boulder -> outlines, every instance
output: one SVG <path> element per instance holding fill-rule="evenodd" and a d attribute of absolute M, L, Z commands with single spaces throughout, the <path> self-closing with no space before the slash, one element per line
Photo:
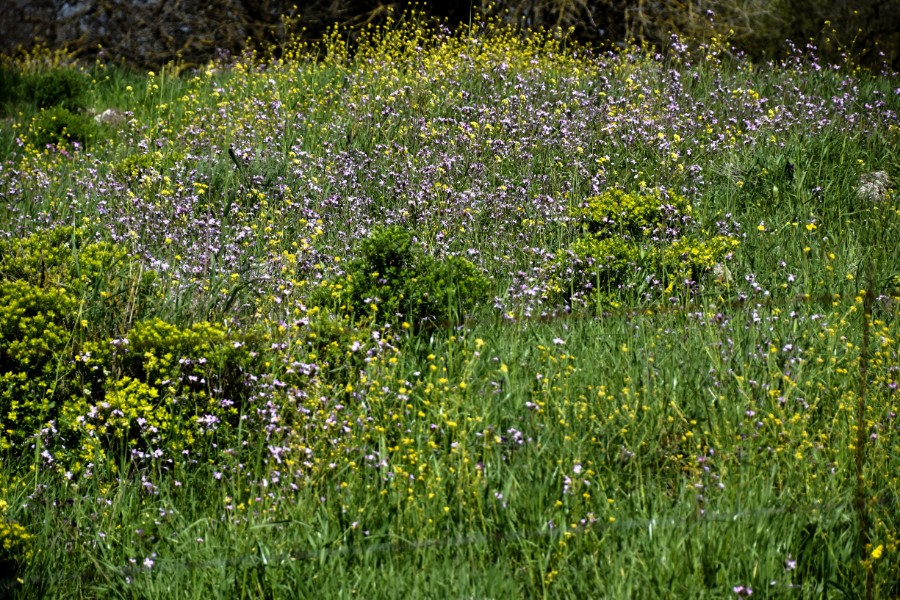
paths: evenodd
<path fill-rule="evenodd" d="M 888 199 L 889 193 L 891 186 L 891 181 L 887 173 L 883 171 L 876 171 L 861 175 L 858 181 L 856 191 L 857 196 L 862 200 L 870 202 L 882 202 Z"/>

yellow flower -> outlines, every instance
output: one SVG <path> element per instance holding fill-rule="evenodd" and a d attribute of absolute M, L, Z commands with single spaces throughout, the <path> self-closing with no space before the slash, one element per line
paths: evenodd
<path fill-rule="evenodd" d="M 877 547 L 872 550 L 871 555 L 871 559 L 875 560 L 879 559 L 882 555 L 884 547 L 881 543 Z"/>

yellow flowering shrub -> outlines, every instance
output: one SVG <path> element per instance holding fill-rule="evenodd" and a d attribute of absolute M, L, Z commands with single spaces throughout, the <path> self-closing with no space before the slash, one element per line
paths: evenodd
<path fill-rule="evenodd" d="M 242 408 L 250 391 L 248 380 L 257 369 L 259 340 L 247 334 L 238 339 L 217 325 L 205 321 L 182 329 L 159 318 L 135 324 L 124 338 L 85 346 L 86 351 L 78 357 L 78 381 L 82 394 L 73 396 L 64 409 L 60 425 L 66 442 L 70 464 L 101 464 L 125 454 L 132 459 L 173 458 L 186 450 L 194 455 L 201 454 L 212 446 L 200 441 L 215 438 L 220 441 L 238 426 Z"/>
<path fill-rule="evenodd" d="M 261 336 L 245 333 L 238 339 L 220 326 L 205 322 L 182 328 L 157 318 L 131 324 L 132 315 L 140 316 L 150 302 L 155 274 L 142 268 L 123 247 L 108 242 L 90 240 L 78 229 L 60 227 L 0 243 L 0 449 L 24 452 L 37 435 L 51 436 L 44 440 L 58 469 L 78 471 L 80 465 L 97 464 L 122 456 L 156 458 L 183 450 L 197 439 L 218 435 L 237 425 L 240 408 L 248 393 L 248 368 L 256 363 Z M 61 439 L 63 448 L 54 451 L 53 444 Z"/>
<path fill-rule="evenodd" d="M 8 577 L 14 575 L 32 555 L 31 542 L 34 536 L 27 531 L 22 525 L 7 518 L 6 514 L 8 507 L 8 502 L 0 497 L 0 572 Z"/>
<path fill-rule="evenodd" d="M 651 233 L 673 217 L 691 214 L 691 205 L 685 197 L 675 194 L 664 196 L 659 189 L 647 190 L 643 193 L 628 193 L 619 189 L 611 189 L 599 195 L 588 198 L 584 205 L 572 211 L 572 215 L 581 218 L 586 229 L 594 234 L 629 233 L 637 236 Z"/>
<path fill-rule="evenodd" d="M 581 223 L 582 235 L 566 248 L 559 250 L 550 265 L 544 299 L 583 305 L 617 304 L 628 293 L 639 293 L 644 297 L 658 296 L 662 292 L 670 292 L 676 283 L 692 286 L 737 247 L 739 241 L 727 236 L 708 237 L 691 217 L 692 207 L 685 197 L 659 189 L 644 189 L 638 193 L 614 189 L 588 199 L 569 213 Z"/>
<path fill-rule="evenodd" d="M 77 361 L 72 357 L 91 356 L 85 345 L 125 330 L 132 315 L 139 315 L 149 301 L 154 276 L 139 267 L 124 248 L 107 242 L 89 240 L 79 229 L 60 227 L 0 243 L 0 423 L 0 448 L 7 449 L 21 444 L 56 418 L 62 405 L 84 388 L 75 378 Z M 95 382 L 105 374 L 100 368 L 89 379 Z"/>
<path fill-rule="evenodd" d="M 172 166 L 184 158 L 182 153 L 171 152 L 164 154 L 158 150 L 139 154 L 130 154 L 112 165 L 113 170 L 116 174 L 125 179 L 136 178 L 144 174 L 148 174 L 152 172 L 159 173 Z"/>
<path fill-rule="evenodd" d="M 41 427 L 45 421 L 53 415 L 61 380 L 68 368 L 61 356 L 70 342 L 76 301 L 60 288 L 42 289 L 23 281 L 0 280 L 0 420 L 2 424 L 0 431 L 0 449 L 6 449 L 26 439 Z"/>
<path fill-rule="evenodd" d="M 717 236 L 707 239 L 699 239 L 692 237 L 683 237 L 662 250 L 662 263 L 670 273 L 674 273 L 677 278 L 684 278 L 698 279 L 705 273 L 711 271 L 716 263 L 721 262 L 726 254 L 736 248 L 739 244 L 738 240 L 727 236 Z"/>
<path fill-rule="evenodd" d="M 132 315 L 139 317 L 147 308 L 151 298 L 153 284 L 156 278 L 155 273 L 144 268 L 132 257 L 127 248 L 107 241 L 89 239 L 84 231 L 70 227 L 58 227 L 36 233 L 24 238 L 8 240 L 0 245 L 0 277 L 10 281 L 23 280 L 39 288 L 59 288 L 78 301 L 80 325 L 94 338 L 120 333 L 129 327 L 128 317 Z"/>

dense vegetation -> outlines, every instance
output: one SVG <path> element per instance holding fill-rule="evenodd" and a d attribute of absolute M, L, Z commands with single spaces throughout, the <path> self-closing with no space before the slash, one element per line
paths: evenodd
<path fill-rule="evenodd" d="M 686 597 L 900 596 L 900 409 L 897 306 L 900 301 L 900 199 L 890 183 L 900 175 L 900 93 L 895 75 L 873 75 L 849 61 L 826 67 L 808 47 L 781 62 L 759 65 L 733 55 L 721 40 L 690 47 L 675 40 L 667 55 L 633 47 L 612 54 L 488 22 L 460 34 L 407 19 L 365 32 L 351 55 L 339 29 L 320 46 L 297 42 L 273 57 L 250 54 L 189 71 L 132 72 L 45 53 L 3 64 L 0 157 L 0 568 L 2 594 L 23 597 Z"/>

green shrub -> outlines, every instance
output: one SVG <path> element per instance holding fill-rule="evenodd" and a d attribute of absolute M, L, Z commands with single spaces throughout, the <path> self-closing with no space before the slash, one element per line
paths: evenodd
<path fill-rule="evenodd" d="M 151 308 L 156 274 L 144 268 L 124 247 L 105 241 L 89 239 L 85 232 L 71 227 L 58 227 L 23 238 L 16 238 L 0 244 L 0 277 L 7 280 L 22 280 L 40 288 L 59 286 L 80 301 L 80 320 L 84 321 L 87 335 L 95 339 L 118 336 L 128 329 L 132 321 L 142 319 Z"/>
<path fill-rule="evenodd" d="M 24 281 L 0 280 L 0 420 L 2 427 L 0 434 L 0 449 L 7 449 L 21 443 L 41 429 L 48 419 L 54 418 L 60 396 L 59 389 L 68 369 L 63 356 L 71 341 L 78 301 L 59 288 L 41 288 Z"/>
<path fill-rule="evenodd" d="M 691 207 L 686 198 L 675 194 L 665 196 L 658 190 L 649 190 L 642 193 L 627 193 L 621 190 L 615 189 L 587 199 L 584 206 L 572 211 L 574 216 L 580 218 L 585 229 L 592 235 L 602 237 L 621 235 L 636 238 L 666 235 L 665 229 L 672 227 L 680 228 L 686 223 L 690 221 Z"/>
<path fill-rule="evenodd" d="M 125 178 L 135 178 L 144 173 L 153 172 L 161 172 L 171 167 L 176 164 L 184 158 L 181 153 L 173 152 L 169 152 L 165 154 L 157 150 L 155 151 L 146 153 L 129 155 L 112 164 L 113 171 L 120 177 Z"/>
<path fill-rule="evenodd" d="M 33 552 L 31 547 L 33 536 L 20 524 L 7 518 L 6 513 L 9 505 L 5 499 L 0 498 L 0 571 L 6 579 L 12 580 L 31 557 Z"/>
<path fill-rule="evenodd" d="M 242 410 L 253 391 L 251 373 L 259 373 L 266 335 L 249 332 L 237 337 L 218 325 L 204 322 L 182 328 L 159 319 L 143 319 L 152 297 L 154 274 L 143 269 L 120 245 L 89 239 L 82 230 L 65 227 L 40 232 L 25 238 L 0 241 L 0 449 L 26 453 L 38 435 L 52 455 L 56 469 L 80 473 L 90 465 L 108 465 L 114 469 L 123 456 L 136 460 L 178 456 L 188 448 L 191 456 L 205 456 L 239 429 Z"/>
<path fill-rule="evenodd" d="M 357 314 L 372 314 L 374 305 L 377 318 L 386 322 L 405 321 L 416 327 L 426 324 L 450 324 L 460 322 L 466 313 L 487 297 L 488 281 L 468 260 L 457 257 L 437 259 L 428 255 L 413 242 L 411 234 L 400 227 L 393 226 L 376 230 L 360 244 L 360 256 L 349 265 L 347 272 L 347 289 L 351 310 Z"/>
<path fill-rule="evenodd" d="M 571 212 L 581 222 L 582 234 L 567 248 L 560 250 L 548 268 L 545 298 L 562 303 L 574 303 L 590 305 L 617 304 L 628 290 L 654 295 L 664 292 L 670 294 L 677 284 L 694 285 L 732 250 L 737 246 L 738 240 L 724 236 L 708 236 L 691 217 L 691 205 L 685 197 L 655 189 L 648 189 L 638 193 L 627 193 L 621 190 L 610 190 L 589 199 Z"/>
<path fill-rule="evenodd" d="M 738 240 L 725 236 L 718 236 L 705 238 L 686 236 L 663 248 L 661 262 L 667 272 L 675 278 L 697 280 L 705 274 L 711 271 L 715 265 L 723 260 L 727 254 L 738 246 Z"/>
<path fill-rule="evenodd" d="M 252 392 L 251 373 L 259 371 L 261 343 L 250 335 L 235 337 L 217 325 L 205 322 L 182 328 L 157 318 L 135 324 L 124 338 L 86 344 L 76 358 L 75 385 L 61 412 L 59 437 L 65 449 L 56 458 L 69 469 L 78 473 L 86 464 L 107 465 L 116 470 L 119 458 L 126 456 L 137 464 L 163 457 L 167 460 L 180 457 L 185 450 L 192 458 L 209 457 L 234 439 L 248 398 Z"/>
<path fill-rule="evenodd" d="M 19 446 L 57 417 L 63 403 L 87 389 L 100 390 L 108 364 L 91 370 L 77 369 L 74 357 L 101 351 L 91 345 L 102 339 L 99 349 L 110 346 L 107 339 L 127 331 L 131 319 L 141 317 L 151 296 L 154 274 L 144 270 L 123 248 L 107 242 L 90 240 L 80 231 L 67 226 L 0 243 L 0 423 L 0 448 Z"/>
<path fill-rule="evenodd" d="M 58 107 L 73 111 L 82 110 L 86 105 L 86 94 L 89 88 L 89 79 L 85 74 L 69 69 L 54 69 L 49 71 L 23 77 L 19 83 L 18 95 L 22 100 L 34 102 L 38 108 L 46 109 Z"/>
<path fill-rule="evenodd" d="M 67 145 L 76 143 L 82 146 L 88 146 L 99 138 L 100 128 L 90 117 L 74 113 L 63 107 L 58 106 L 43 110 L 36 115 L 31 123 L 29 139 L 37 147 L 43 147 L 49 145 Z"/>
<path fill-rule="evenodd" d="M 20 85 L 22 79 L 18 71 L 6 65 L 0 64 L 0 106 L 18 101 Z"/>
<path fill-rule="evenodd" d="M 243 377 L 244 368 L 252 363 L 254 339 L 246 336 L 238 340 L 221 326 L 207 322 L 197 323 L 181 329 L 158 318 L 136 324 L 127 336 L 128 345 L 121 362 L 123 374 L 157 386 L 168 386 L 177 393 L 199 393 L 211 395 L 225 395 L 236 401 L 243 395 L 245 389 Z"/>

